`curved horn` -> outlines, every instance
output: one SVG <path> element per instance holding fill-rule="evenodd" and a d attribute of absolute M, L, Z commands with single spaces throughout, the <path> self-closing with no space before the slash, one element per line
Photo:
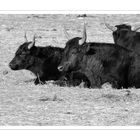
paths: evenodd
<path fill-rule="evenodd" d="M 26 31 L 24 35 L 25 42 L 28 42 L 26 34 Z"/>
<path fill-rule="evenodd" d="M 107 23 L 106 22 L 104 17 L 104 23 L 107 28 L 112 31 L 113 31 L 113 32 L 117 30 L 117 27 L 112 26 Z"/>
<path fill-rule="evenodd" d="M 113 32 L 117 30 L 117 27 L 112 26 L 107 23 L 105 23 L 105 25 L 109 30 L 113 31 Z"/>
<path fill-rule="evenodd" d="M 28 49 L 31 49 L 35 44 L 35 38 L 36 38 L 34 34 L 33 39 L 31 43 L 31 44 L 28 45 Z"/>
<path fill-rule="evenodd" d="M 68 40 L 70 39 L 70 36 L 66 30 L 65 26 L 63 26 L 63 30 L 65 35 Z"/>
<path fill-rule="evenodd" d="M 79 40 L 79 45 L 83 45 L 86 41 L 87 37 L 86 30 L 86 26 L 84 21 L 84 26 L 82 39 Z"/>
<path fill-rule="evenodd" d="M 140 29 L 140 25 L 139 27 L 136 27 L 132 30 L 134 31 L 138 31 Z"/>

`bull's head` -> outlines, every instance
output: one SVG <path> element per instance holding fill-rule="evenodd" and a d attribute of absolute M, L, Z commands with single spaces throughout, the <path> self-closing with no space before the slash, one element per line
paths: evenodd
<path fill-rule="evenodd" d="M 26 32 L 24 37 L 25 41 L 22 45 L 21 44 L 15 54 L 15 56 L 9 64 L 9 66 L 12 70 L 16 70 L 27 69 L 32 65 L 34 61 L 34 56 L 33 58 L 32 53 L 35 48 L 35 35 L 33 38 L 32 42 L 28 42 L 26 35 Z"/>
<path fill-rule="evenodd" d="M 138 30 L 140 29 L 140 27 L 136 27 L 132 29 L 131 29 L 132 27 L 131 26 L 126 24 L 122 24 L 114 26 L 112 26 L 105 22 L 105 26 L 110 30 L 114 32 L 112 33 L 115 44 L 126 47 L 127 46 L 131 43 L 129 42 L 132 42 L 133 38 Z"/>
<path fill-rule="evenodd" d="M 65 47 L 63 57 L 59 66 L 58 65 L 58 70 L 61 71 L 66 71 L 64 72 L 68 71 L 78 69 L 78 66 L 77 66 L 80 60 L 80 57 L 83 55 L 84 51 L 84 45 L 86 41 L 87 36 L 86 33 L 86 26 L 84 22 L 84 26 L 82 38 L 78 37 L 71 39 L 67 42 Z"/>

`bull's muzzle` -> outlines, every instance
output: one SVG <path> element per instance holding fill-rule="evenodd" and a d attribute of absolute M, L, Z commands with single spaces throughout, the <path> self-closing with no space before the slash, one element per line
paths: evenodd
<path fill-rule="evenodd" d="M 17 70 L 18 68 L 18 66 L 11 63 L 9 63 L 9 67 L 13 70 Z"/>
<path fill-rule="evenodd" d="M 62 66 L 58 66 L 58 69 L 61 73 L 63 71 L 64 67 Z"/>
<path fill-rule="evenodd" d="M 69 71 L 69 69 L 71 65 L 71 63 L 70 62 L 66 62 L 62 64 L 61 63 L 58 67 L 58 70 L 61 72 L 65 72 Z"/>

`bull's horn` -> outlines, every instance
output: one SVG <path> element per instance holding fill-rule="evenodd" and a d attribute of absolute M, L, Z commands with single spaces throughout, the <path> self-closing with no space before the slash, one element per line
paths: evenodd
<path fill-rule="evenodd" d="M 65 35 L 68 40 L 70 39 L 70 36 L 66 30 L 65 26 L 63 24 L 63 30 Z"/>
<path fill-rule="evenodd" d="M 138 31 L 140 29 L 140 25 L 139 27 L 136 27 L 132 30 L 134 31 Z"/>
<path fill-rule="evenodd" d="M 25 42 L 28 42 L 26 34 L 26 31 L 24 35 Z"/>
<path fill-rule="evenodd" d="M 79 45 L 83 45 L 86 41 L 87 37 L 86 30 L 86 26 L 84 21 L 84 26 L 82 39 L 79 40 Z"/>
<path fill-rule="evenodd" d="M 112 26 L 105 22 L 105 26 L 110 30 L 114 32 L 115 31 L 117 30 L 117 27 Z"/>
<path fill-rule="evenodd" d="M 34 34 L 33 39 L 31 43 L 31 44 L 28 45 L 28 49 L 31 49 L 35 44 L 35 38 L 36 38 Z"/>

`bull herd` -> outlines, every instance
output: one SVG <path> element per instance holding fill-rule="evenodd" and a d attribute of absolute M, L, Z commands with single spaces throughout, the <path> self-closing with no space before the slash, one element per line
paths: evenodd
<path fill-rule="evenodd" d="M 35 84 L 43 84 L 47 81 L 52 80 L 57 84 L 62 85 L 66 84 L 70 86 L 77 86 L 84 82 L 84 87 L 96 88 L 100 88 L 105 83 L 110 83 L 113 88 L 129 88 L 133 87 L 138 88 L 140 87 L 140 32 L 138 32 L 140 26 L 132 30 L 131 26 L 126 24 L 122 24 L 114 26 L 112 26 L 105 22 L 105 26 L 112 31 L 113 38 L 115 43 L 104 43 L 90 42 L 86 42 L 87 37 L 86 30 L 86 25 L 84 24 L 83 34 L 82 37 L 77 37 L 70 39 L 66 42 L 65 48 L 56 47 L 50 46 L 43 47 L 35 45 L 35 40 L 36 36 L 34 36 L 32 41 L 28 41 L 25 33 L 25 42 L 21 45 L 19 47 L 15 54 L 15 56 L 9 64 L 9 67 L 13 70 L 20 70 L 24 69 L 30 71 L 36 75 Z M 64 33 L 68 36 L 67 32 Z"/>

